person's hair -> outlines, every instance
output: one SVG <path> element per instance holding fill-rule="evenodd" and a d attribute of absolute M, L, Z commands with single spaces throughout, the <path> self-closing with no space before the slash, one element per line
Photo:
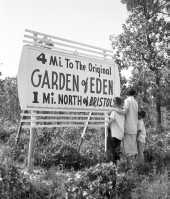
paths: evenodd
<path fill-rule="evenodd" d="M 121 97 L 115 97 L 114 99 L 115 103 L 119 106 L 121 106 L 123 101 Z"/>
<path fill-rule="evenodd" d="M 126 95 L 130 96 L 134 96 L 136 94 L 136 90 L 134 89 L 135 88 L 129 87 L 126 92 Z"/>
<path fill-rule="evenodd" d="M 143 118 L 147 117 L 146 116 L 146 112 L 141 110 L 141 111 L 138 112 L 139 115 Z"/>

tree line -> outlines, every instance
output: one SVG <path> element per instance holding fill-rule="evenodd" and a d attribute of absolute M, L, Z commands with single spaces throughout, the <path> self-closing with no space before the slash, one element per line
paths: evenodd
<path fill-rule="evenodd" d="M 131 68 L 132 70 L 132 75 L 128 83 L 132 86 L 138 91 L 138 95 L 137 99 L 141 108 L 148 110 L 152 108 L 156 113 L 156 124 L 160 125 L 163 121 L 163 115 L 167 109 L 168 101 L 168 79 L 167 66 L 166 43 L 166 39 L 167 34 L 166 29 L 166 20 L 167 14 L 165 9 L 166 5 L 166 0 L 121 0 L 122 4 L 126 4 L 127 9 L 129 12 L 129 16 L 125 24 L 122 25 L 123 31 L 119 36 L 111 35 L 110 38 L 114 52 L 114 59 L 119 66 L 119 70 Z M 121 78 L 122 86 L 122 95 L 126 87 L 126 83 L 125 78 Z"/>
<path fill-rule="evenodd" d="M 121 78 L 121 95 L 123 96 L 128 83 L 129 85 L 134 87 L 138 92 L 137 100 L 141 108 L 146 110 L 148 114 L 147 120 L 157 125 L 164 124 L 165 120 L 168 103 L 168 74 L 167 69 L 166 40 L 167 33 L 166 30 L 166 18 L 167 14 L 165 9 L 166 5 L 166 0 L 121 0 L 122 3 L 125 4 L 129 12 L 129 16 L 125 23 L 122 27 L 123 31 L 120 35 L 110 35 L 111 44 L 114 51 L 113 58 L 118 65 Z M 8 77 L 3 80 L 0 78 L 0 120 L 8 120 L 14 123 L 20 121 L 20 112 L 21 112 L 19 103 L 17 85 L 17 77 Z M 121 70 L 132 68 L 132 74 L 128 82 L 125 77 L 121 75 Z"/>

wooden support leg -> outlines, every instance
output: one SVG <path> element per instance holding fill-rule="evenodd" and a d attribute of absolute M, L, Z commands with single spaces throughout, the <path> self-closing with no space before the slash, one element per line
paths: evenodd
<path fill-rule="evenodd" d="M 87 121 L 83 130 L 83 132 L 81 136 L 81 140 L 78 148 L 78 153 L 80 150 L 80 148 L 84 138 L 85 132 L 86 134 L 87 127 L 91 117 L 92 113 L 93 112 L 90 112 L 88 117 L 88 121 Z"/>
<path fill-rule="evenodd" d="M 32 173 L 33 172 L 34 160 L 34 155 L 35 141 L 35 128 L 31 128 L 30 131 L 30 137 L 29 146 L 28 161 L 28 173 Z"/>
<path fill-rule="evenodd" d="M 28 173 L 32 173 L 33 172 L 34 162 L 34 157 L 35 141 L 36 129 L 34 128 L 35 122 L 31 122 L 30 135 L 29 146 L 28 161 Z M 37 117 L 32 117 L 32 120 L 35 120 L 36 118 Z"/>
<path fill-rule="evenodd" d="M 107 132 L 108 134 L 107 129 L 107 122 L 105 122 L 105 151 L 107 151 Z M 106 112 L 105 115 L 105 121 L 107 118 L 108 114 Z"/>

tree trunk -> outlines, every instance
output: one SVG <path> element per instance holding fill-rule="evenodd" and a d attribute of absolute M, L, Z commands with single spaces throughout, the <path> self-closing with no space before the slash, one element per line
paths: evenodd
<path fill-rule="evenodd" d="M 161 123 L 161 104 L 158 99 L 156 103 L 157 119 L 157 125 L 160 125 Z"/>
<path fill-rule="evenodd" d="M 156 70 L 156 83 L 157 89 L 156 104 L 157 118 L 157 125 L 158 127 L 161 123 L 161 95 L 160 91 L 161 93 L 160 88 L 160 81 L 159 72 L 160 71 Z"/>

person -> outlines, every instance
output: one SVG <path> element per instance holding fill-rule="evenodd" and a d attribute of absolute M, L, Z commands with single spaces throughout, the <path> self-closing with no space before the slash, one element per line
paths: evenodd
<path fill-rule="evenodd" d="M 137 158 L 136 158 L 139 163 L 143 164 L 144 162 L 144 153 L 143 155 L 145 142 L 146 135 L 146 131 L 144 123 L 143 118 L 145 118 L 146 114 L 145 111 L 139 111 L 138 114 L 138 118 L 137 133 L 137 143 L 138 153 Z"/>
<path fill-rule="evenodd" d="M 121 141 L 124 135 L 124 128 L 125 116 L 117 113 L 118 112 L 112 111 L 109 117 L 110 117 L 110 119 L 108 123 L 107 130 L 108 128 L 107 145 L 107 151 L 111 152 L 112 156 L 113 163 L 116 164 L 117 164 L 117 161 L 120 160 L 120 147 Z M 120 109 L 121 111 L 122 107 L 122 98 L 118 97 L 115 97 L 114 102 L 115 107 L 119 110 Z"/>
<path fill-rule="evenodd" d="M 118 108 L 114 109 L 117 113 L 124 115 L 126 115 L 125 116 L 124 137 L 122 141 L 122 144 L 127 161 L 127 170 L 132 169 L 134 163 L 135 157 L 136 154 L 138 153 L 137 148 L 137 142 L 136 138 L 137 134 L 138 113 L 138 104 L 134 97 L 136 93 L 135 89 L 131 87 L 129 87 L 126 92 L 127 98 L 124 103 L 124 107 L 123 110 L 117 109 Z"/>

